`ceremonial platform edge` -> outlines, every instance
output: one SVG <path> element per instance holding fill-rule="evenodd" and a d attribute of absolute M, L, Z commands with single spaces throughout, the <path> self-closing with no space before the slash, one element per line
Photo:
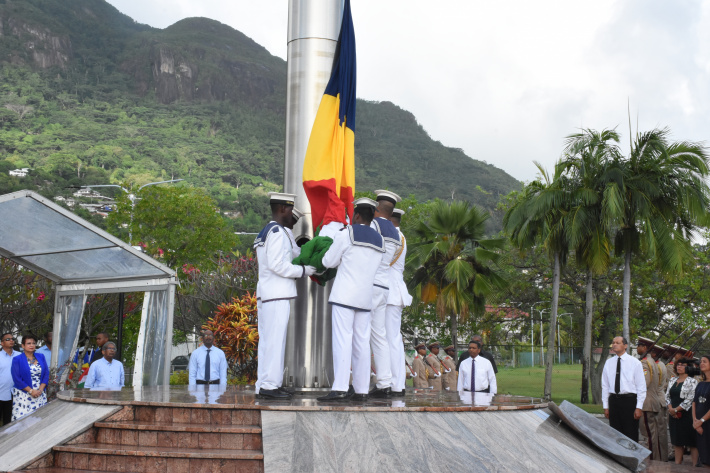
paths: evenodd
<path fill-rule="evenodd" d="M 320 393 L 297 393 L 290 402 L 257 399 L 252 386 L 231 386 L 224 388 L 214 385 L 129 388 L 115 391 L 80 390 L 60 392 L 56 401 L 23 419 L 0 429 L 0 471 L 66 472 L 113 471 L 180 473 L 184 472 L 341 471 L 471 471 L 472 461 L 487 471 L 625 471 L 622 466 L 583 441 L 551 415 L 543 399 L 517 396 L 477 394 L 407 389 L 405 397 L 327 404 L 316 401 Z M 71 425 L 74 432 L 54 435 L 59 423 Z M 446 464 L 439 462 L 442 451 L 448 451 Z M 12 435 L 5 435 L 6 428 L 14 428 Z M 27 444 L 35 444 L 34 451 L 28 451 Z"/>

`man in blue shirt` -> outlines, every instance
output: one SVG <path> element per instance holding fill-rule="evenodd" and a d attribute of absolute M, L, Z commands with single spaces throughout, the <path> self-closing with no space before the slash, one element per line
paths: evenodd
<path fill-rule="evenodd" d="M 108 341 L 103 344 L 102 351 L 104 356 L 90 365 L 89 371 L 85 383 L 85 388 L 114 389 L 121 389 L 124 385 L 125 374 L 122 363 L 114 358 L 116 351 L 116 346 L 112 341 Z"/>
<path fill-rule="evenodd" d="M 52 346 L 53 332 L 49 331 L 44 336 L 44 345 L 35 351 L 43 355 L 44 355 L 47 365 L 50 369 L 52 368 L 51 363 L 51 354 Z"/>
<path fill-rule="evenodd" d="M 14 383 L 11 373 L 12 359 L 21 353 L 13 350 L 15 341 L 11 332 L 5 332 L 0 338 L 0 416 L 3 426 L 11 422 L 12 414 L 12 391 Z"/>
<path fill-rule="evenodd" d="M 214 341 L 213 331 L 205 330 L 202 337 L 203 345 L 198 348 L 191 354 L 188 368 L 189 374 L 189 385 L 193 386 L 197 384 L 218 384 L 224 386 L 227 384 L 227 362 L 223 351 L 213 345 Z"/>

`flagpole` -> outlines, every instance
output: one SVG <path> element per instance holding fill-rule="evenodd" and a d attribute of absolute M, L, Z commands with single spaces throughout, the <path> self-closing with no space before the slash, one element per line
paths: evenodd
<path fill-rule="evenodd" d="M 284 192 L 296 194 L 296 207 L 306 214 L 293 229 L 296 241 L 313 238 L 311 211 L 303 186 L 303 165 L 309 138 L 317 110 L 329 79 L 340 28 L 344 0 L 289 0 L 289 7 L 287 63 L 287 87 Z M 333 379 L 330 309 L 327 303 L 331 282 L 325 288 L 305 279 L 299 279 L 297 283 L 298 297 L 292 302 L 287 336 L 285 356 L 284 386 L 292 386 L 297 390 L 307 390 L 330 387 Z"/>

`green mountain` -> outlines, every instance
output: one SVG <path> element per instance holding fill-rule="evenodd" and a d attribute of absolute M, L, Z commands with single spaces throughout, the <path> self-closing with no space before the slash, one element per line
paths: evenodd
<path fill-rule="evenodd" d="M 71 186 L 110 183 L 144 183 L 163 179 L 182 178 L 192 185 L 207 188 L 227 216 L 232 217 L 235 229 L 248 232 L 259 228 L 266 217 L 266 191 L 278 189 L 283 180 L 286 86 L 286 63 L 238 31 L 216 21 L 203 18 L 188 18 L 162 30 L 137 23 L 102 0 L 0 0 L 0 101 L 0 194 L 29 187 L 50 196 L 71 194 Z M 461 150 L 449 148 L 431 139 L 410 113 L 389 102 L 376 103 L 359 100 L 356 142 L 356 184 L 358 190 L 388 189 L 423 200 L 454 197 L 471 201 L 492 211 L 500 196 L 520 187 L 520 183 L 497 167 L 469 158 Z M 10 177 L 6 172 L 19 166 L 33 169 L 27 178 Z"/>

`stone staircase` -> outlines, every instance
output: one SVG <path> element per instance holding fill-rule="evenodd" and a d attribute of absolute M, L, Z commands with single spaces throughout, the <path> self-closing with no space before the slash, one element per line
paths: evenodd
<path fill-rule="evenodd" d="M 90 471 L 111 472 L 200 473 L 204 472 L 245 473 L 264 472 L 260 411 L 255 409 L 210 408 L 206 406 L 170 407 L 128 406 L 103 421 L 96 422 L 92 428 L 65 444 L 54 447 L 51 453 L 23 470 L 38 473 L 80 473 Z"/>

